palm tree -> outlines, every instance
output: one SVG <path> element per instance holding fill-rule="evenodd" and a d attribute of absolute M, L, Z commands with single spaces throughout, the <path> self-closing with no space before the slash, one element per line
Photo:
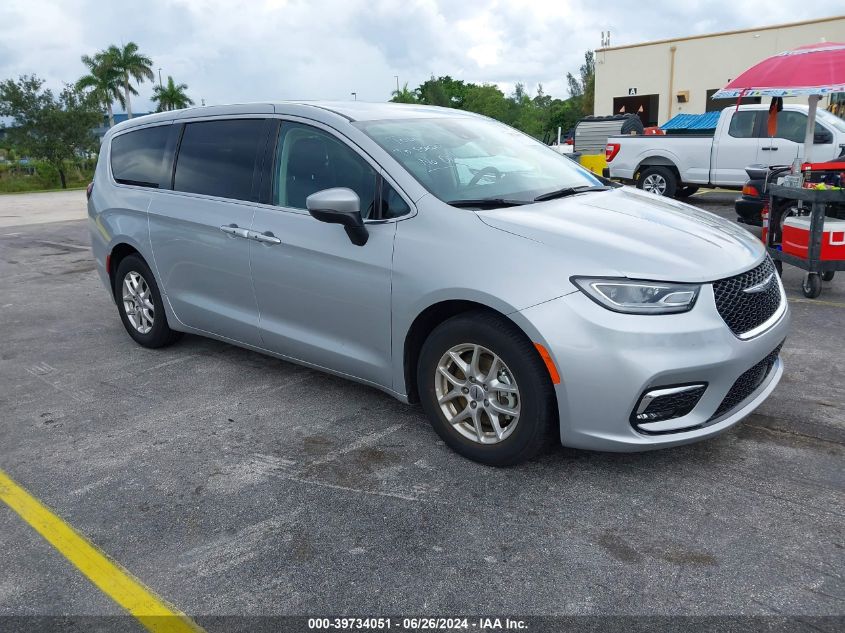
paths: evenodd
<path fill-rule="evenodd" d="M 120 88 L 121 75 L 111 66 L 109 58 L 101 51 L 93 56 L 82 55 L 81 61 L 89 69 L 89 74 L 83 76 L 76 83 L 76 87 L 81 90 L 90 89 L 95 99 L 106 107 L 109 121 L 109 127 L 114 126 L 114 117 L 112 103 L 116 100 L 125 108 L 125 100 Z"/>
<path fill-rule="evenodd" d="M 127 118 L 132 119 L 131 101 L 130 94 L 139 94 L 131 84 L 132 79 L 139 83 L 148 80 L 152 81 L 154 77 L 152 69 L 152 60 L 139 52 L 138 46 L 132 41 L 120 48 L 114 45 L 110 46 L 105 52 L 113 68 L 119 73 L 123 86 Z"/>
<path fill-rule="evenodd" d="M 413 91 L 409 90 L 407 82 L 406 82 L 401 90 L 395 90 L 390 94 L 392 95 L 391 102 L 402 103 L 416 103 L 418 100 L 416 93 Z"/>
<path fill-rule="evenodd" d="M 168 75 L 167 82 L 165 86 L 154 86 L 152 100 L 158 103 L 157 111 L 159 112 L 185 108 L 194 104 L 193 100 L 188 97 L 186 93 L 188 87 L 185 83 L 175 84 L 172 76 Z"/>

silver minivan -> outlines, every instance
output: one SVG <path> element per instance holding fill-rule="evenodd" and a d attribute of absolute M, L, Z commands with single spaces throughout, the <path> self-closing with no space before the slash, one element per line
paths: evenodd
<path fill-rule="evenodd" d="M 761 243 L 740 227 L 683 203 L 608 183 L 523 133 L 487 118 L 458 110 L 410 105 L 351 103 L 283 103 L 204 107 L 140 117 L 115 126 L 104 139 L 88 203 L 92 240 L 99 275 L 113 297 L 126 330 L 137 343 L 154 349 L 171 343 L 183 332 L 207 336 L 372 385 L 405 402 L 420 402 L 440 437 L 460 454 L 487 464 L 508 465 L 532 457 L 554 436 L 567 446 L 597 450 L 634 451 L 685 444 L 723 432 L 754 410 L 774 389 L 783 373 L 779 352 L 789 329 L 789 314 L 782 284 Z"/>

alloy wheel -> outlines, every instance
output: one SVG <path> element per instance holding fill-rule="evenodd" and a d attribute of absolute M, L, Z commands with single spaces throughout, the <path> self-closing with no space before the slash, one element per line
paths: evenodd
<path fill-rule="evenodd" d="M 666 178 L 656 172 L 645 177 L 643 181 L 643 190 L 660 195 L 664 195 L 667 188 Z"/>
<path fill-rule="evenodd" d="M 155 310 L 150 287 L 142 275 L 135 271 L 130 271 L 124 276 L 122 287 L 122 295 L 123 305 L 127 318 L 134 329 L 142 334 L 148 334 L 152 329 L 154 324 Z"/>
<path fill-rule="evenodd" d="M 469 440 L 483 444 L 494 444 L 504 441 L 512 434 L 519 420 L 521 402 L 519 389 L 510 369 L 494 352 L 480 345 L 465 343 L 451 347 L 441 358 L 436 368 L 435 383 L 435 394 L 443 415 L 456 431 Z"/>

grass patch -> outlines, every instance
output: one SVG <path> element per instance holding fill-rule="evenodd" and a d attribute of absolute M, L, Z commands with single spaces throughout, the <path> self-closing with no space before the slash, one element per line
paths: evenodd
<path fill-rule="evenodd" d="M 25 193 L 46 193 L 66 191 L 77 191 L 86 190 L 87 184 L 84 186 L 75 186 L 73 187 L 69 186 L 65 189 L 59 188 L 16 191 L 6 191 L 0 190 L 0 196 L 7 195 L 15 195 Z"/>
<path fill-rule="evenodd" d="M 0 193 L 18 193 L 61 190 L 61 182 L 58 171 L 50 165 L 41 162 L 37 162 L 27 166 L 13 165 L 0 165 Z M 67 189 L 73 189 L 84 188 L 93 178 L 95 161 L 86 161 L 80 164 L 66 163 L 65 170 Z"/>

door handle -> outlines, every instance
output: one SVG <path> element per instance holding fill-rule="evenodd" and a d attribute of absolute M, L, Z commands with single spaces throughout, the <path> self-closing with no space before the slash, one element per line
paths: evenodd
<path fill-rule="evenodd" d="M 248 238 L 250 233 L 247 229 L 238 227 L 236 224 L 232 224 L 228 225 L 219 226 L 220 230 L 226 233 L 237 237 Z"/>
<path fill-rule="evenodd" d="M 764 151 L 776 151 L 780 148 L 776 147 L 762 147 L 764 148 L 760 148 Z"/>
<path fill-rule="evenodd" d="M 276 245 L 281 244 L 281 239 L 277 238 L 269 231 L 261 233 L 254 231 L 249 231 L 249 238 L 253 239 L 259 242 L 270 245 Z"/>

